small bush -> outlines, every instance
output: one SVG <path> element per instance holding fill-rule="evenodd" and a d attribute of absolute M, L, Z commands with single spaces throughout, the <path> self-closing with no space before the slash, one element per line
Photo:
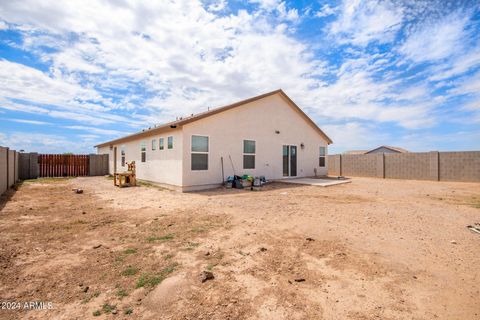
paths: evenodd
<path fill-rule="evenodd" d="M 111 305 L 107 303 L 105 303 L 102 307 L 103 312 L 107 313 L 111 313 L 112 311 L 116 309 L 116 305 Z"/>
<path fill-rule="evenodd" d="M 138 273 L 139 269 L 131 266 L 129 266 L 123 271 L 122 271 L 121 275 L 124 276 L 132 276 Z"/>

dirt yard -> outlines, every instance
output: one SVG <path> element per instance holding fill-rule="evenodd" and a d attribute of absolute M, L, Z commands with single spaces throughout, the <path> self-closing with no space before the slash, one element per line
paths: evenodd
<path fill-rule="evenodd" d="M 24 182 L 16 191 L 3 196 L 0 205 L 0 281 L 1 319 L 274 319 L 480 319 L 480 236 L 465 227 L 480 222 L 480 184 L 386 180 L 355 178 L 352 183 L 327 188 L 276 183 L 267 186 L 260 192 L 218 189 L 213 191 L 183 194 L 147 185 L 133 188 L 118 189 L 105 177 L 41 180 Z M 215 278 L 201 282 L 201 271 L 211 271 Z M 75 194 L 71 188 L 83 188 L 84 194 Z M 24 302 L 39 302 L 28 310 Z M 22 310 L 7 310 L 16 307 Z"/>

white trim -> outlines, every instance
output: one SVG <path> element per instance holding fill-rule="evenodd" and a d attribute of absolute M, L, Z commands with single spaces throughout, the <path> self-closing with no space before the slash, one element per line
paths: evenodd
<path fill-rule="evenodd" d="M 256 170 L 257 166 L 256 163 L 257 145 L 257 141 L 254 139 L 245 139 L 245 137 L 242 141 L 242 170 Z M 254 167 L 252 168 L 245 168 L 244 155 L 254 156 Z M 254 153 L 245 153 L 245 141 L 254 141 L 255 151 Z"/>
<path fill-rule="evenodd" d="M 210 169 L 209 161 L 210 159 L 210 155 L 209 155 L 211 150 L 210 147 L 210 135 L 195 134 L 191 134 L 190 137 L 189 141 L 190 143 L 189 147 L 190 157 L 190 172 L 202 172 L 209 171 Z M 201 169 L 193 170 L 192 167 L 192 154 L 207 154 L 207 169 Z M 207 152 L 201 151 L 192 151 L 192 141 L 194 136 L 199 137 L 207 137 Z"/>

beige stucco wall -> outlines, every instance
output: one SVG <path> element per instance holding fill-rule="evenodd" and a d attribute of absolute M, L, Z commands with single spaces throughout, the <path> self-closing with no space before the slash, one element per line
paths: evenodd
<path fill-rule="evenodd" d="M 275 95 L 184 125 L 183 130 L 184 139 L 183 150 L 183 185 L 186 189 L 218 184 L 222 182 L 221 156 L 224 161 L 224 173 L 226 177 L 234 174 L 229 157 L 230 155 L 237 175 L 249 174 L 255 176 L 263 175 L 270 179 L 283 179 L 282 150 L 282 145 L 297 145 L 297 177 L 313 176 L 315 167 L 318 175 L 327 175 L 327 168 L 318 168 L 319 146 L 327 146 L 327 141 L 310 125 L 279 95 Z M 191 171 L 191 135 L 200 135 L 209 136 L 209 166 L 207 171 Z M 255 169 L 243 169 L 243 139 L 256 141 L 256 152 Z M 304 149 L 300 148 L 301 142 L 305 145 Z M 276 135 L 275 130 L 281 131 Z"/>
<path fill-rule="evenodd" d="M 183 138 L 181 128 L 159 134 L 153 135 L 146 138 L 113 145 L 113 147 L 117 147 L 117 172 L 127 171 L 127 166 L 121 167 L 121 147 L 125 146 L 125 152 L 126 162 L 136 161 L 136 174 L 138 179 L 173 185 L 176 186 L 181 186 L 182 182 L 182 170 Z M 98 148 L 97 154 L 109 154 L 109 172 L 113 175 L 114 161 L 114 148 L 107 147 Z M 142 141 L 146 141 L 146 162 L 141 162 L 141 145 Z M 173 136 L 173 149 L 168 149 L 167 136 Z M 160 137 L 164 138 L 164 150 L 159 150 L 158 141 Z M 152 151 L 152 140 L 156 138 L 156 149 Z"/>

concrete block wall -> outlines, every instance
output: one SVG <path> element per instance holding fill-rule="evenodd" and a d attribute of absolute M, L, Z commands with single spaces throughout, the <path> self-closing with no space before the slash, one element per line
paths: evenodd
<path fill-rule="evenodd" d="M 92 176 L 108 175 L 109 173 L 109 155 L 107 154 L 90 154 L 89 157 L 89 175 Z"/>
<path fill-rule="evenodd" d="M 344 175 L 347 176 L 357 176 L 400 179 L 429 180 L 436 181 L 453 181 L 480 182 L 480 151 L 452 152 L 441 152 L 434 151 L 422 153 L 382 154 L 350 155 L 328 155 L 329 163 L 328 174 L 334 176 Z"/>
<path fill-rule="evenodd" d="M 8 174 L 8 167 L 7 160 L 8 152 L 8 148 L 2 147 L 0 147 L 0 194 L 3 194 L 8 188 L 8 178 L 7 180 Z"/>
<path fill-rule="evenodd" d="M 470 152 L 441 152 L 439 155 L 439 175 L 441 181 L 455 181 L 476 182 L 480 182 L 480 151 L 472 151 Z"/>
<path fill-rule="evenodd" d="M 365 155 L 342 155 L 341 159 L 342 171 L 342 175 L 347 176 L 352 176 L 377 177 L 377 160 L 378 154 L 367 154 Z"/>
<path fill-rule="evenodd" d="M 35 179 L 39 177 L 38 153 L 33 152 L 31 153 L 18 153 L 18 163 L 19 169 L 18 171 L 20 180 Z"/>
<path fill-rule="evenodd" d="M 404 179 L 431 180 L 430 175 L 430 153 L 399 153 L 397 154 L 385 154 L 385 178 Z"/>
<path fill-rule="evenodd" d="M 19 173 L 18 172 L 18 153 L 14 150 L 10 150 L 6 147 L 0 147 L 0 194 L 2 194 L 8 189 L 14 185 L 18 180 Z"/>
<path fill-rule="evenodd" d="M 328 155 L 327 157 L 328 173 L 329 175 L 336 176 L 341 176 L 341 155 Z"/>

